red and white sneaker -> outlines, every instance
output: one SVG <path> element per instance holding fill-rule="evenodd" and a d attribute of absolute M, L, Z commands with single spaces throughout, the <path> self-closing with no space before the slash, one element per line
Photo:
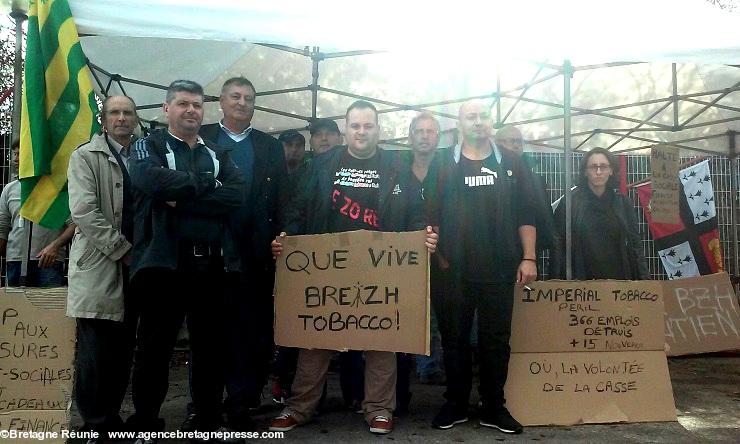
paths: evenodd
<path fill-rule="evenodd" d="M 272 419 L 271 423 L 270 421 L 269 431 L 273 431 L 284 432 L 289 431 L 299 425 L 298 421 L 288 412 L 283 412 L 278 416 Z"/>
<path fill-rule="evenodd" d="M 369 432 L 376 434 L 386 434 L 390 433 L 393 429 L 393 419 L 385 416 L 381 415 L 374 417 L 370 424 Z"/>

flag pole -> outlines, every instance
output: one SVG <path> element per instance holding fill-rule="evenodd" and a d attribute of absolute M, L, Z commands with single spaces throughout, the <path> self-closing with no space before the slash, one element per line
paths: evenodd
<path fill-rule="evenodd" d="M 15 21 L 15 32 L 16 36 L 14 66 L 13 110 L 12 119 L 12 140 L 18 140 L 20 133 L 21 110 L 22 78 L 22 70 L 23 62 L 22 55 L 23 33 L 22 24 L 27 18 L 27 11 L 21 9 L 20 2 L 13 1 L 11 14 L 10 15 Z"/>

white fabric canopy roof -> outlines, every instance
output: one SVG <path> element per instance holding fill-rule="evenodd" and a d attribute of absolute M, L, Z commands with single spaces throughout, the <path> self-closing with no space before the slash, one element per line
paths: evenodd
<path fill-rule="evenodd" d="M 69 0 L 80 33 L 83 47 L 105 90 L 110 80 L 101 71 L 163 86 L 180 77 L 202 82 L 207 94 L 218 95 L 221 83 L 230 76 L 243 75 L 253 81 L 259 93 L 293 89 L 297 91 L 259 96 L 253 126 L 272 131 L 305 127 L 312 113 L 312 61 L 309 56 L 337 51 L 380 50 L 388 52 L 325 59 L 319 63 L 317 116 L 338 118 L 357 95 L 375 100 L 381 110 L 382 138 L 392 140 L 405 137 L 413 110 L 424 108 L 439 114 L 443 129 L 453 128 L 460 100 L 474 96 L 502 97 L 494 109 L 498 122 L 519 125 L 533 148 L 563 147 L 563 78 L 560 67 L 567 58 L 577 67 L 571 81 L 573 147 L 613 146 L 614 151 L 637 149 L 660 141 L 713 152 L 728 151 L 727 130 L 740 131 L 740 69 L 726 65 L 740 64 L 740 15 L 722 11 L 702 0 L 523 2 L 494 3 L 460 0 L 440 8 L 428 2 L 375 1 L 364 4 L 334 1 L 321 2 L 151 1 Z M 123 89 L 140 105 L 162 103 L 163 90 L 124 82 Z M 280 44 L 307 49 L 303 55 L 253 43 Z M 213 122 L 221 116 L 217 103 L 209 106 L 206 119 Z M 648 62 L 595 68 L 588 65 L 621 61 Z M 140 111 L 146 119 L 162 118 L 159 108 Z M 674 102 L 672 64 L 675 61 L 677 96 Z M 121 92 L 115 83 L 109 93 Z M 539 64 L 521 59 L 545 61 Z"/>

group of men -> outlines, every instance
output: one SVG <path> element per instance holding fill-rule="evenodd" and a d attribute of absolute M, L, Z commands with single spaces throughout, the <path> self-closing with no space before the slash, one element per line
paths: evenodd
<path fill-rule="evenodd" d="M 481 384 L 480 424 L 516 434 L 523 429 L 506 409 L 503 389 L 506 378 L 514 283 L 528 283 L 537 277 L 535 243 L 537 235 L 531 174 L 517 154 L 492 142 L 493 121 L 488 104 L 478 99 L 465 102 L 459 109 L 460 142 L 453 150 L 437 150 L 441 127 L 432 114 L 422 112 L 411 122 L 409 138 L 414 154 L 410 159 L 379 148 L 378 110 L 369 102 L 355 101 L 346 112 L 345 146 L 335 122 L 321 118 L 310 125 L 312 159 L 303 162 L 305 139 L 298 131 L 285 134 L 278 140 L 251 127 L 257 91 L 248 79 L 237 77 L 225 81 L 220 94 L 222 121 L 202 126 L 204 95 L 201 85 L 182 79 L 169 84 L 163 109 L 167 126 L 133 142 L 133 134 L 139 123 L 134 102 L 124 95 L 105 98 L 101 112 L 103 131 L 73 153 L 69 167 L 70 209 L 75 228 L 70 255 L 67 315 L 77 318 L 78 342 L 75 389 L 78 408 L 87 429 L 105 432 L 125 427 L 140 431 L 162 431 L 164 424 L 159 412 L 168 390 L 169 363 L 183 318 L 189 331 L 191 407 L 184 429 L 210 431 L 225 427 L 243 432 L 255 428 L 249 411 L 260 404 L 273 352 L 273 290 L 275 263 L 285 235 L 330 233 L 361 229 L 381 231 L 426 230 L 425 246 L 432 254 L 432 301 L 441 334 L 447 380 L 446 401 L 432 423 L 442 430 L 467 421 L 472 379 L 470 332 L 477 311 Z M 320 401 L 332 353 L 327 350 L 300 350 L 285 410 L 269 424 L 272 431 L 287 431 L 310 420 Z M 360 406 L 372 433 L 392 432 L 396 399 L 397 359 L 393 352 L 364 351 L 364 395 Z M 135 412 L 123 423 L 119 412 L 133 362 L 132 393 Z M 364 217 L 355 217 L 342 209 L 346 200 L 358 204 Z"/>

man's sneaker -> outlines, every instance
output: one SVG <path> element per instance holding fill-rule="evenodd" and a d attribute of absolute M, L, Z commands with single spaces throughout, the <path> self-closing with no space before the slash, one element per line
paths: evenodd
<path fill-rule="evenodd" d="M 181 425 L 180 430 L 186 432 L 192 432 L 196 430 L 198 424 L 197 423 L 198 419 L 196 413 L 188 413 L 185 419 Z"/>
<path fill-rule="evenodd" d="M 218 439 L 217 442 L 227 444 L 242 443 L 246 441 L 242 438 L 239 438 L 235 435 L 239 432 L 232 428 L 226 426 L 222 426 L 216 430 L 216 433 L 219 433 L 222 438 Z"/>
<path fill-rule="evenodd" d="M 522 433 L 523 429 L 522 425 L 512 417 L 508 410 L 504 407 L 501 408 L 492 412 L 482 412 L 479 421 L 482 426 L 495 428 L 505 433 L 514 434 Z"/>
<path fill-rule="evenodd" d="M 205 417 L 205 415 L 190 413 L 183 422 L 180 429 L 181 431 L 190 432 L 198 431 L 203 432 L 209 432 L 217 430 L 222 424 L 221 418 L 214 416 Z"/>
<path fill-rule="evenodd" d="M 435 417 L 432 422 L 432 427 L 443 430 L 452 428 L 454 425 L 463 423 L 468 421 L 467 408 L 461 407 L 447 401 L 443 406 L 439 413 Z"/>
<path fill-rule="evenodd" d="M 379 415 L 379 416 L 374 417 L 370 424 L 370 428 L 369 429 L 371 433 L 380 434 L 386 434 L 390 433 L 393 429 L 393 419 L 388 417 Z"/>
<path fill-rule="evenodd" d="M 272 419 L 270 423 L 269 430 L 270 431 L 284 432 L 289 431 L 299 425 L 297 420 L 288 412 L 283 412 L 278 416 Z"/>
<path fill-rule="evenodd" d="M 364 410 L 362 406 L 362 402 L 358 400 L 353 400 L 352 402 L 348 404 L 348 410 L 352 411 L 353 413 L 360 414 L 364 413 Z"/>

